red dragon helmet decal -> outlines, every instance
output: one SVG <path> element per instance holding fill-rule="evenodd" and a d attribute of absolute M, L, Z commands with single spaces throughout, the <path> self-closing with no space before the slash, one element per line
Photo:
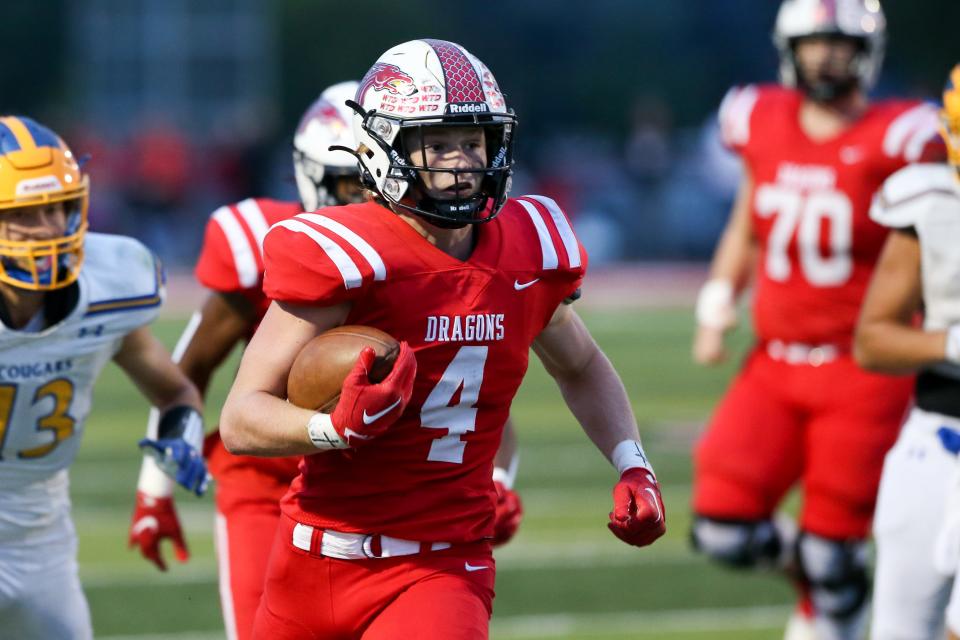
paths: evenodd
<path fill-rule="evenodd" d="M 395 65 L 379 62 L 374 64 L 361 81 L 358 89 L 356 101 L 362 105 L 367 90 L 371 88 L 378 91 L 386 91 L 391 94 L 407 97 L 417 93 L 417 88 L 412 78 Z"/>

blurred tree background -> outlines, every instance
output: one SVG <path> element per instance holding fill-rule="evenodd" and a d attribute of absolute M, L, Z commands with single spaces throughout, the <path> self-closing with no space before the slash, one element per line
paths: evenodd
<path fill-rule="evenodd" d="M 376 57 L 392 44 L 419 37 L 435 37 L 459 41 L 489 65 L 531 130 L 568 126 L 572 122 L 622 132 L 626 127 L 626 105 L 633 95 L 659 93 L 671 104 L 679 124 L 694 124 L 710 112 L 731 83 L 775 79 L 776 57 L 769 38 L 778 4 L 771 0 L 687 0 L 669 4 L 652 0 L 595 0 L 587 4 L 552 0 L 495 0 L 455 3 L 427 0 L 345 2 L 328 0 L 206 0 L 192 4 L 181 0 L 74 0 L 6 0 L 0 28 L 0 81 L 4 111 L 25 113 L 68 112 L 75 102 L 69 77 L 70 17 L 84 14 L 86 6 L 181 5 L 198 14 L 215 5 L 252 5 L 262 7 L 278 49 L 278 96 L 283 123 L 294 122 L 320 89 L 341 79 L 361 76 Z M 901 89 L 934 94 L 960 55 L 952 25 L 960 24 L 960 4 L 954 0 L 887 0 L 883 6 L 888 18 L 888 48 L 881 91 Z"/>
<path fill-rule="evenodd" d="M 555 196 L 574 216 L 597 263 L 628 259 L 704 259 L 722 225 L 737 176 L 736 164 L 715 143 L 711 117 L 730 84 L 776 80 L 777 57 L 770 38 L 778 3 L 773 0 L 593 0 L 587 3 L 545 0 L 487 0 L 483 2 L 278 0 L 7 0 L 0 30 L 2 110 L 33 115 L 61 133 L 79 154 L 91 153 L 95 189 L 91 212 L 96 228 L 139 235 L 174 265 L 192 263 L 207 214 L 225 202 L 249 196 L 296 197 L 290 179 L 289 144 L 299 116 L 326 85 L 361 76 L 384 49 L 411 38 L 432 37 L 458 41 L 488 64 L 519 116 L 517 192 L 541 190 Z M 888 48 L 878 94 L 936 98 L 948 70 L 960 57 L 952 25 L 960 24 L 960 3 L 955 0 L 887 0 Z"/>
<path fill-rule="evenodd" d="M 487 63 L 514 104 L 526 132 L 583 125 L 624 135 L 632 97 L 657 93 L 669 103 L 679 125 L 696 125 L 713 110 L 731 84 L 775 79 L 777 60 L 770 36 L 779 3 L 772 0 L 682 0 L 676 3 L 653 0 L 594 0 L 582 3 L 551 0 L 490 0 L 483 2 L 444 3 L 430 0 L 370 0 L 360 3 L 287 0 L 278 3 L 285 121 L 295 121 L 321 85 L 344 78 L 361 76 L 381 52 L 393 43 L 428 36 L 458 41 Z M 883 4 L 888 20 L 888 51 L 883 90 L 913 87 L 932 94 L 942 85 L 948 70 L 960 57 L 955 33 L 943 25 L 960 24 L 960 4 L 954 0 L 890 1 Z"/>

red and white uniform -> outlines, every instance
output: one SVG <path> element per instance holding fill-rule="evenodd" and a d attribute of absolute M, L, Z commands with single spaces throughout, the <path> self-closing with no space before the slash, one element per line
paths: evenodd
<path fill-rule="evenodd" d="M 279 458 L 236 456 L 226 451 L 216 430 L 206 438 L 205 451 L 210 472 L 216 480 L 217 525 L 216 536 L 220 575 L 221 600 L 228 638 L 249 639 L 262 591 L 269 552 L 280 516 L 279 501 L 298 472 L 299 457 Z M 218 208 L 209 219 L 196 271 L 197 280 L 208 289 L 224 293 L 238 293 L 244 296 L 256 311 L 259 324 L 271 301 L 262 292 L 263 267 L 262 248 L 263 239 L 271 225 L 295 215 L 301 211 L 300 203 L 260 199 L 247 199 L 238 203 Z"/>
<path fill-rule="evenodd" d="M 412 398 L 402 417 L 372 443 L 356 450 L 332 451 L 305 457 L 298 477 L 281 503 L 287 521 L 340 532 L 378 534 L 452 548 L 408 558 L 360 560 L 310 559 L 328 563 L 329 569 L 308 565 L 286 532 L 276 540 L 261 610 L 285 618 L 310 608 L 305 625 L 324 637 L 357 635 L 408 586 L 437 571 L 418 577 L 416 572 L 441 558 L 471 551 L 469 563 L 486 565 L 487 570 L 468 572 L 462 560 L 442 570 L 471 590 L 482 592 L 489 615 L 493 581 L 493 563 L 487 540 L 493 532 L 495 493 L 491 478 L 494 458 L 513 398 L 527 369 L 529 349 L 560 303 L 579 287 L 588 261 L 564 214 L 550 198 L 532 196 L 508 200 L 497 219 L 476 227 L 476 247 L 464 262 L 439 250 L 393 212 L 373 202 L 325 209 L 315 214 L 302 214 L 273 226 L 264 243 L 266 270 L 263 289 L 272 299 L 317 305 L 352 304 L 346 323 L 374 326 L 411 345 L 418 365 Z M 323 603 L 340 600 L 314 597 L 315 589 L 331 589 L 344 572 L 359 571 L 342 565 L 363 566 L 362 570 L 377 587 L 356 590 L 362 615 L 333 615 Z M 297 579 L 284 569 L 292 553 L 302 565 Z M 412 568 L 390 577 L 396 562 Z"/>
<path fill-rule="evenodd" d="M 802 477 L 805 493 L 800 526 L 827 538 L 866 537 L 884 453 L 893 443 L 910 394 L 911 378 L 871 375 L 855 365 L 849 352 L 859 308 L 887 231 L 868 217 L 871 198 L 886 177 L 906 164 L 943 153 L 937 135 L 937 108 L 917 101 L 883 101 L 870 106 L 864 115 L 836 137 L 818 142 L 809 138 L 799 124 L 803 93 L 778 86 L 749 86 L 730 90 L 720 109 L 723 142 L 741 156 L 755 183 L 751 201 L 751 226 L 759 248 L 753 304 L 753 320 L 758 342 L 715 414 L 707 433 L 698 446 L 694 503 L 697 514 L 719 518 L 751 520 L 768 517 L 786 491 Z"/>

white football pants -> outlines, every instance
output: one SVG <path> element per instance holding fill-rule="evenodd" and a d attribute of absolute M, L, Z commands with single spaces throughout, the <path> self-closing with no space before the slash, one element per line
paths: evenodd
<path fill-rule="evenodd" d="M 62 472 L 53 478 L 0 493 L 0 633 L 0 637 L 21 640 L 88 640 L 93 637 L 88 606 L 79 581 L 77 559 L 77 536 L 71 519 L 66 473 Z"/>
<path fill-rule="evenodd" d="M 872 640 L 924 640 L 943 637 L 944 617 L 954 577 L 945 573 L 935 562 L 935 550 L 945 518 L 947 497 L 951 491 L 957 468 L 957 457 L 946 451 L 935 432 L 943 425 L 960 431 L 960 420 L 913 408 L 904 425 L 898 440 L 885 457 L 873 526 L 877 552 L 873 597 L 871 631 Z"/>

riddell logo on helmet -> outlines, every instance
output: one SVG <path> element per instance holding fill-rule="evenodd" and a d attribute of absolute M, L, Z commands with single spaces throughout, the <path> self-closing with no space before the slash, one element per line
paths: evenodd
<path fill-rule="evenodd" d="M 357 94 L 358 100 L 361 104 L 368 89 L 372 88 L 377 91 L 386 91 L 395 95 L 410 96 L 418 92 L 413 78 L 395 65 L 377 62 L 368 72 L 361 82 Z"/>
<path fill-rule="evenodd" d="M 466 102 L 462 103 L 451 103 L 447 105 L 446 113 L 451 114 L 463 114 L 484 113 L 489 111 L 487 104 L 483 102 Z"/>
<path fill-rule="evenodd" d="M 35 194 L 62 190 L 62 186 L 57 177 L 53 175 L 49 175 L 20 181 L 17 185 L 15 190 L 16 196 L 27 196 Z"/>

